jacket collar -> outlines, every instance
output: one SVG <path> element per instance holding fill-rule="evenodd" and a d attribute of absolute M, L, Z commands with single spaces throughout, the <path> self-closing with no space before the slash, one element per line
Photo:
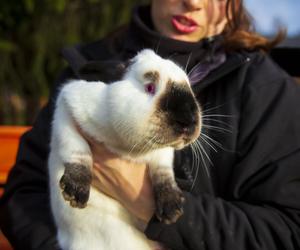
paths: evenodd
<path fill-rule="evenodd" d="M 251 62 L 251 57 L 250 53 L 244 52 L 234 52 L 227 55 L 226 63 L 225 63 L 219 67 L 208 74 L 206 78 L 205 78 L 198 84 L 192 87 L 195 93 L 199 93 L 200 92 L 207 87 L 228 74 L 242 66 L 250 62 Z"/>

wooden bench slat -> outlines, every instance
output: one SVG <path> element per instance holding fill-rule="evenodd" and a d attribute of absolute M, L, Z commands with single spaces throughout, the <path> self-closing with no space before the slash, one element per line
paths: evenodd
<path fill-rule="evenodd" d="M 27 131 L 30 127 L 26 126 L 0 126 L 0 184 L 4 184 L 6 181 L 8 173 L 13 165 L 15 161 L 17 150 L 18 149 L 19 139 L 22 134 Z"/>
<path fill-rule="evenodd" d="M 8 174 L 11 168 L 14 164 L 19 143 L 19 139 L 22 134 L 27 131 L 31 127 L 25 126 L 0 126 L 0 187 L 4 185 L 7 179 Z M 5 250 L 12 250 L 12 248 L 7 240 L 0 230 L 0 249 Z M 0 197 L 3 192 L 3 188 L 0 188 Z"/>

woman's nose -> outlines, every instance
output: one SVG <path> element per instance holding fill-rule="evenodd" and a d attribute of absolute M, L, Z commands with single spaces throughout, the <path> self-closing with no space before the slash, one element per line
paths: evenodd
<path fill-rule="evenodd" d="M 183 1 L 185 8 L 186 6 L 186 9 L 191 11 L 200 10 L 201 8 L 201 2 L 204 0 L 185 0 Z"/>

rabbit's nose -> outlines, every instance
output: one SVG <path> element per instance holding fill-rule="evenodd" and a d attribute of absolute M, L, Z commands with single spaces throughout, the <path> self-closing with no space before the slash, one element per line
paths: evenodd
<path fill-rule="evenodd" d="M 180 105 L 172 107 L 171 111 L 175 124 L 176 122 L 179 126 L 186 127 L 192 126 L 196 125 L 199 119 L 198 118 L 198 109 L 195 103 L 188 101 L 190 102 L 183 103 Z"/>

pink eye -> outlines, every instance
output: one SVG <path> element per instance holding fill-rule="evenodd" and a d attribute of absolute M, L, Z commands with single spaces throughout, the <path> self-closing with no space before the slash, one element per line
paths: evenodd
<path fill-rule="evenodd" d="M 154 95 L 156 90 L 156 87 L 154 83 L 149 83 L 145 85 L 145 91 L 150 94 Z"/>

